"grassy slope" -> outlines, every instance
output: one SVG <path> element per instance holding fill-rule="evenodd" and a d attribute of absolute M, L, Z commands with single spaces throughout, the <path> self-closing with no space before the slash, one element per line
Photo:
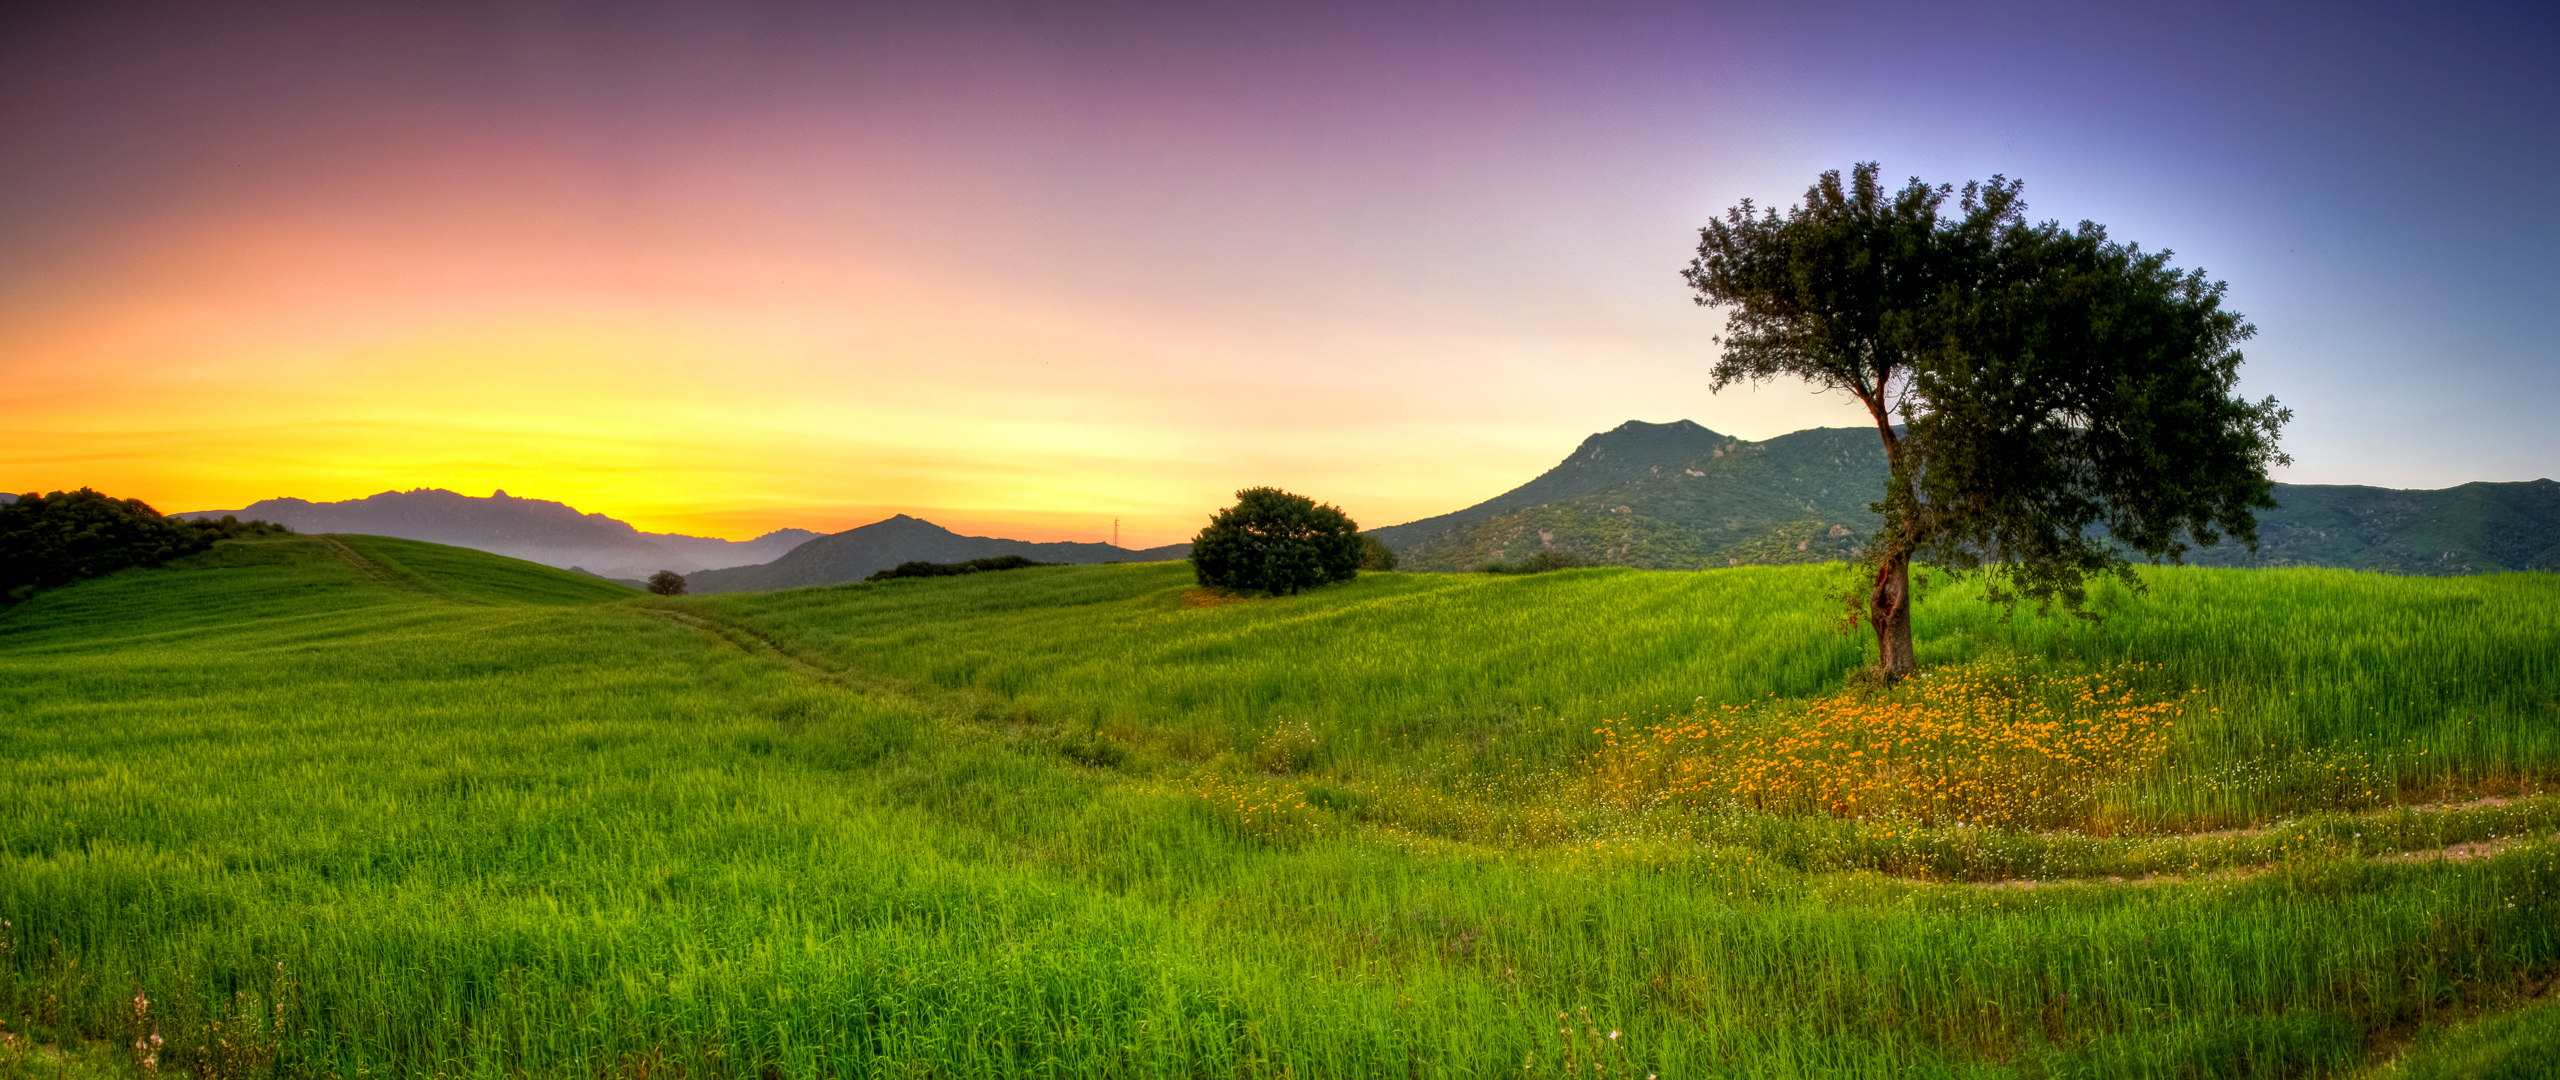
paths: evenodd
<path fill-rule="evenodd" d="M 1826 689 L 1860 652 L 1821 630 L 1822 568 L 1665 576 L 1601 570 L 1526 578 L 1380 576 L 1295 599 L 1190 608 L 1179 566 L 1061 568 L 752 596 L 567 604 L 589 580 L 430 545 L 349 541 L 408 588 L 380 585 L 314 539 L 222 547 L 187 568 L 125 574 L 52 593 L 0 619 L 0 915 L 11 920 L 0 998 L 13 1033 L 129 1040 L 136 989 L 175 1047 L 218 1046 L 207 1024 L 299 1071 L 751 1071 L 1150 1074 L 1558 1070 L 1568 1059 L 1622 1073 L 1790 1075 L 2317 1072 L 2354 1065 L 2390 1031 L 2503 999 L 2560 965 L 2560 848 L 2541 838 L 2469 865 L 2370 863 L 2297 842 L 2273 873 L 2173 887 L 2087 886 L 2008 893 L 1792 867 L 1858 863 L 1863 848 L 1780 822 L 1640 829 L 1555 796 L 1595 722 L 1655 705 Z M 2225 711 L 2186 733 L 2178 754 L 2213 790 L 2165 774 L 2147 791 L 2159 814 L 2197 824 L 2343 805 L 2330 779 L 2341 748 L 2384 762 L 2403 797 L 2547 781 L 2554 762 L 2553 584 L 2536 577 L 2407 582 L 2338 573 L 2183 573 L 2120 607 L 2105 633 L 1994 618 L 1952 596 L 1922 606 L 1927 659 L 1946 662 L 1993 642 L 2075 662 L 2139 653 L 2204 686 Z M 1470 823 L 1527 806 L 1572 820 L 1511 834 Z M 285 1035 L 247 1033 L 236 1013 L 283 1006 Z M 1315 809 L 1273 809 L 1293 789 Z"/>
<path fill-rule="evenodd" d="M 2515 1010 L 2429 1034 L 2405 1055 L 2374 1072 L 2374 1080 L 2550 1080 L 2560 1069 L 2560 1000 L 2548 999 Z"/>

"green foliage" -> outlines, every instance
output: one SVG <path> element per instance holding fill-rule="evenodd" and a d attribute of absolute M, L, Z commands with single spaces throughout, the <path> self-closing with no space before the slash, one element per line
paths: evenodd
<path fill-rule="evenodd" d="M 1914 181 L 1888 195 L 1870 162 L 1842 177 L 1827 171 L 1789 212 L 1759 214 L 1748 200 L 1702 230 L 1698 255 L 1686 273 L 1701 303 L 1731 306 L 1715 387 L 1788 375 L 1857 397 L 1880 428 L 1891 470 L 1871 560 L 1891 572 L 1914 556 L 1957 571 L 1987 570 L 1995 599 L 2020 596 L 2082 612 L 2088 575 L 2112 572 L 2128 583 L 2126 549 L 2158 561 L 2228 535 L 2254 546 L 2255 510 L 2273 506 L 2266 467 L 2287 461 L 2274 449 L 2277 430 L 2291 416 L 2270 398 L 2254 404 L 2232 396 L 2248 324 L 2221 307 L 2224 285 L 2168 266 L 2168 256 L 2112 241 L 2097 224 L 2026 223 L 2020 183 L 1997 177 L 1963 187 L 1957 217 L 1940 216 L 1955 188 Z"/>
<path fill-rule="evenodd" d="M 1277 596 L 1352 579 L 1361 565 L 1362 551 L 1357 524 L 1337 508 L 1274 488 L 1258 487 L 1237 491 L 1237 503 L 1213 516 L 1209 524 L 1193 539 L 1189 558 L 1199 585 Z"/>
<path fill-rule="evenodd" d="M 0 620 L 0 1019 L 20 1041 L 113 1055 L 138 1036 L 135 997 L 191 1075 L 1458 1075 L 1502 1072 L 1778 1076 L 2341 1075 L 2371 1060 L 2391 1034 L 2503 1007 L 2560 968 L 2560 820 L 2550 794 L 2458 810 L 2377 809 L 2336 782 L 2352 770 L 2401 804 L 2524 790 L 2560 779 L 2560 583 L 2546 575 L 2411 580 L 2325 571 L 2151 571 L 2151 599 L 2106 622 L 2015 620 L 1959 595 L 1921 611 L 1932 665 L 2002 650 L 2070 671 L 2141 658 L 2205 692 L 2162 769 L 2123 799 L 2158 831 L 2102 836 L 1946 828 L 1909 836 L 1871 819 L 1630 811 L 1590 799 L 1578 780 L 1604 720 L 1829 690 L 1864 659 L 1813 610 L 1843 571 L 1819 566 L 1698 574 L 1376 575 L 1287 602 L 1189 606 L 1190 575 L 1167 563 L 668 600 L 460 549 L 351 537 L 258 539 L 38 595 Z M 2391 862 L 2375 851 L 2471 840 L 2503 846 L 2470 862 Z M 2532 1013 L 2468 1031 L 2512 1049 L 2536 1046 Z M 198 1064 L 197 1047 L 267 1063 L 252 1071 Z M 2109 883 L 2100 874 L 2185 873 L 2174 883 Z M 2044 879 L 2030 890 L 1961 883 L 2012 875 Z"/>
<path fill-rule="evenodd" d="M 927 561 L 907 561 L 893 568 L 872 573 L 862 580 L 870 582 L 907 578 L 944 577 L 984 572 L 1009 570 L 1062 564 L 1038 562 L 1019 555 L 1009 555 L 968 560 L 954 563 L 938 563 Z"/>
<path fill-rule="evenodd" d="M 114 499 L 85 487 L 73 492 L 27 493 L 0 507 L 0 605 L 22 602 L 37 590 L 138 566 L 158 566 L 174 558 L 202 551 L 220 539 L 290 533 L 285 527 L 260 521 L 243 522 L 228 514 L 218 521 L 200 522 L 164 517 L 140 499 Z"/>
<path fill-rule="evenodd" d="M 1396 570 L 1398 560 L 1396 552 L 1382 540 L 1363 533 L 1359 538 L 1360 550 L 1358 570 L 1382 572 Z"/>
<path fill-rule="evenodd" d="M 685 595 L 687 591 L 687 584 L 683 576 L 671 570 L 661 570 L 652 574 L 646 581 L 647 592 L 662 596 L 676 596 Z"/>

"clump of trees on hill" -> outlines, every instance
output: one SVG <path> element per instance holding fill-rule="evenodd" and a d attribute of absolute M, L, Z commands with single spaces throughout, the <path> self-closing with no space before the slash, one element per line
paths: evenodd
<path fill-rule="evenodd" d="M 685 595 L 688 590 L 687 580 L 681 575 L 671 570 L 659 570 L 646 581 L 646 589 L 655 595 L 668 596 Z"/>
<path fill-rule="evenodd" d="M 25 601 L 38 590 L 137 566 L 153 566 L 207 549 L 219 540 L 248 536 L 291 534 L 289 527 L 262 521 L 241 521 L 230 515 L 207 521 L 165 517 L 140 499 L 116 499 L 84 487 L 74 492 L 24 493 L 13 502 L 0 505 L 0 605 Z"/>
<path fill-rule="evenodd" d="M 940 577 L 1064 564 L 1039 562 L 1017 555 L 974 559 L 956 563 L 938 563 L 927 561 L 908 561 L 890 569 L 875 572 L 865 578 L 866 583 L 902 578 Z"/>
<path fill-rule="evenodd" d="M 1364 548 L 1357 524 L 1338 508 L 1269 486 L 1239 490 L 1236 504 L 1218 513 L 1192 541 L 1190 558 L 1200 585 L 1277 596 L 1354 578 L 1363 563 Z"/>

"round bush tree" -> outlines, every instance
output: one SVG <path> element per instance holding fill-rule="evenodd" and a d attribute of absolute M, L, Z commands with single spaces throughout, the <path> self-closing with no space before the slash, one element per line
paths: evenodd
<path fill-rule="evenodd" d="M 1398 561 L 1396 553 L 1389 545 L 1373 536 L 1363 534 L 1359 539 L 1362 552 L 1358 569 L 1366 571 L 1391 571 L 1395 569 Z"/>
<path fill-rule="evenodd" d="M 1361 562 L 1362 549 L 1356 523 L 1337 508 L 1274 488 L 1258 487 L 1238 491 L 1236 504 L 1216 514 L 1193 540 L 1190 558 L 1200 585 L 1277 595 L 1298 593 L 1301 589 L 1353 579 Z"/>
<path fill-rule="evenodd" d="M 647 579 L 647 590 L 655 594 L 667 596 L 686 595 L 688 586 L 684 577 L 670 570 L 660 570 Z"/>

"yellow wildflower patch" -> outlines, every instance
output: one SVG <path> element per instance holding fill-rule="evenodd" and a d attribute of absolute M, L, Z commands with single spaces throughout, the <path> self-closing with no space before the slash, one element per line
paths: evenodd
<path fill-rule="evenodd" d="M 1619 719 L 1597 729 L 1605 745 L 1593 756 L 1594 778 L 1604 796 L 1625 805 L 1671 804 L 1687 808 L 1724 807 L 1779 813 L 1911 820 L 1926 825 L 1961 823 L 2017 828 L 2047 828 L 2089 824 L 2102 787 L 2155 765 L 2167 750 L 2172 728 L 2193 692 L 2163 691 L 2158 673 L 2150 665 L 2126 664 L 2085 675 L 2048 675 L 2013 657 L 1931 671 L 1878 694 L 1715 706 L 1652 723 Z"/>

